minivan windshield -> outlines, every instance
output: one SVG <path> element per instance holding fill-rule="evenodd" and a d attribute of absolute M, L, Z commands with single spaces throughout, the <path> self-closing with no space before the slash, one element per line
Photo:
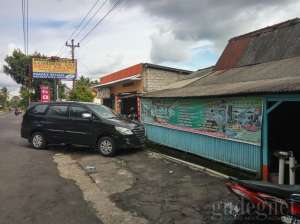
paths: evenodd
<path fill-rule="evenodd" d="M 111 109 L 105 106 L 101 105 L 89 104 L 88 107 L 98 116 L 102 118 L 105 118 L 106 119 L 118 117 L 119 115 Z"/>

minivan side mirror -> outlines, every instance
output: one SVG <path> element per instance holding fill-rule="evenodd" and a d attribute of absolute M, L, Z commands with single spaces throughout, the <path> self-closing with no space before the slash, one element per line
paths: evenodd
<path fill-rule="evenodd" d="M 82 116 L 83 119 L 91 119 L 92 118 L 92 114 L 90 113 L 83 113 Z"/>

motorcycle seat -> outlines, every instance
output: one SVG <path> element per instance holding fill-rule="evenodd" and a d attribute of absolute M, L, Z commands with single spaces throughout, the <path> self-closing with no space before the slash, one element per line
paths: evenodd
<path fill-rule="evenodd" d="M 265 193 L 278 197 L 283 198 L 287 198 L 292 194 L 300 194 L 300 185 L 285 185 L 273 184 L 265 182 L 258 181 L 240 180 L 238 182 L 245 187 L 246 187 L 256 192 Z"/>

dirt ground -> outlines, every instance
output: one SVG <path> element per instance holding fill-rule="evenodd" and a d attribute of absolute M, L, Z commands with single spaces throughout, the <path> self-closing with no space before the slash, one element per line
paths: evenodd
<path fill-rule="evenodd" d="M 54 161 L 57 163 L 59 172 L 64 178 L 71 179 L 77 184 L 82 191 L 84 197 L 95 209 L 99 218 L 105 223 L 113 224 L 116 223 L 164 223 L 162 224 L 175 223 L 189 224 L 196 223 L 224 223 L 224 213 L 223 202 L 231 201 L 235 198 L 226 188 L 224 182 L 226 181 L 220 177 L 213 176 L 185 165 L 168 160 L 159 154 L 146 150 L 137 150 L 125 152 L 113 158 L 106 158 L 91 152 L 83 153 L 82 149 L 74 149 L 70 152 L 66 153 L 57 153 L 54 157 Z"/>

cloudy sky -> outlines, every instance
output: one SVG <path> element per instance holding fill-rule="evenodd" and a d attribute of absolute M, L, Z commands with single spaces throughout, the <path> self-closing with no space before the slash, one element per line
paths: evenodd
<path fill-rule="evenodd" d="M 94 79 L 104 74 L 109 73 L 128 66 L 142 62 L 148 62 L 175 67 L 194 70 L 215 64 L 220 54 L 224 48 L 229 38 L 234 36 L 296 17 L 300 16 L 300 0 L 295 0 L 122 0 L 121 4 L 85 39 L 80 43 L 81 47 L 75 51 L 78 59 L 78 70 L 80 75 L 84 75 Z M 29 0 L 29 53 L 38 52 L 49 56 L 56 55 L 60 50 L 60 56 L 70 57 L 70 51 L 62 46 L 66 40 L 78 25 L 96 0 Z M 23 49 L 22 19 L 21 8 L 21 0 L 15 0 L 7 1 L 1 0 L 2 5 L 0 9 L 0 26 L 1 30 L 0 41 L 0 87 L 7 86 L 15 95 L 18 91 L 18 85 L 2 72 L 2 68 L 5 56 L 15 48 Z M 102 16 L 106 14 L 115 0 L 99 0 L 92 14 L 105 2 L 104 6 L 85 29 L 75 36 L 75 40 L 80 40 Z"/>

